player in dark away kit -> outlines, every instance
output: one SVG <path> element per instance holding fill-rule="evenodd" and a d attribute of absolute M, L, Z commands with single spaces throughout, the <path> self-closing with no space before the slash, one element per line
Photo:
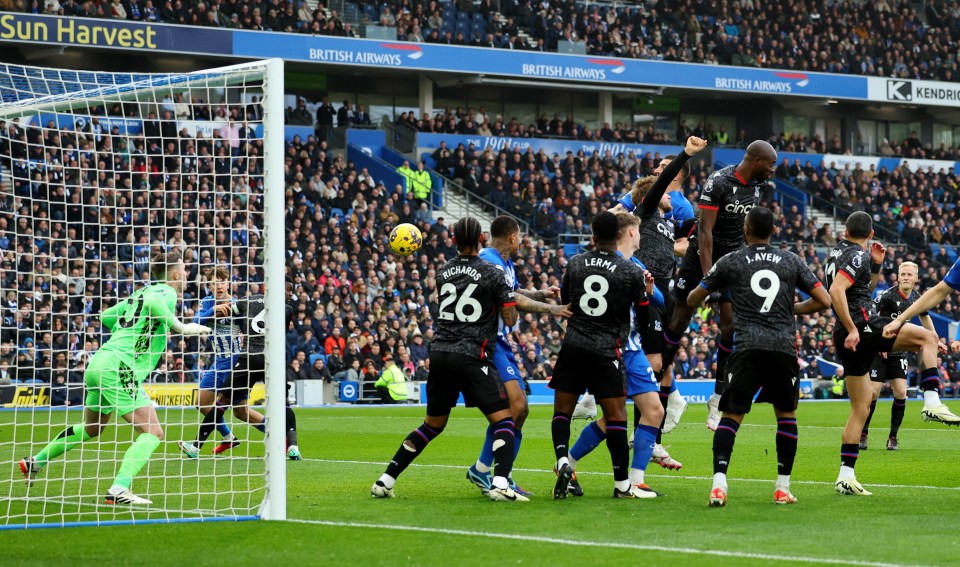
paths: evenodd
<path fill-rule="evenodd" d="M 689 295 L 688 303 L 692 308 L 700 305 L 710 292 L 728 288 L 732 295 L 736 334 L 734 349 L 727 366 L 731 379 L 719 402 L 722 417 L 714 433 L 714 481 L 709 500 L 709 506 L 725 506 L 727 497 L 727 471 L 738 429 L 758 393 L 757 402 L 773 404 L 778 424 L 776 438 L 778 474 L 773 501 L 778 504 L 792 504 L 798 501 L 791 493 L 789 483 L 797 448 L 798 433 L 796 415 L 799 396 L 799 368 L 796 349 L 796 315 L 811 314 L 830 306 L 830 297 L 819 280 L 799 257 L 791 252 L 770 247 L 770 238 L 774 225 L 774 216 L 768 208 L 755 207 L 747 214 L 745 228 L 746 246 L 721 258 Z M 800 303 L 794 302 L 796 288 L 809 295 L 810 299 Z"/>
<path fill-rule="evenodd" d="M 694 311 L 687 303 L 687 296 L 698 284 L 714 263 L 727 254 L 740 248 L 744 244 L 743 228 L 745 215 L 767 198 L 767 181 L 775 171 L 777 152 L 768 142 L 758 140 L 749 145 L 740 164 L 715 171 L 710 175 L 699 199 L 700 214 L 696 241 L 692 240 L 681 263 L 674 290 L 677 299 L 672 320 L 664 332 L 663 366 L 668 366 L 672 363 L 679 347 L 680 340 L 688 327 Z M 718 348 L 715 392 L 708 401 L 707 427 L 714 431 L 720 419 L 718 404 L 729 374 L 724 367 L 733 347 L 733 314 L 728 293 L 721 289 L 720 322 L 721 337 Z"/>

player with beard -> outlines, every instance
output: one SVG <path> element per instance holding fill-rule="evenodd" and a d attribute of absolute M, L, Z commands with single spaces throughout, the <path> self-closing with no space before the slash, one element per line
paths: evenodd
<path fill-rule="evenodd" d="M 749 145 L 740 164 L 716 170 L 710 175 L 699 198 L 700 213 L 696 240 L 691 242 L 681 263 L 674 290 L 676 302 L 672 319 L 664 332 L 663 364 L 668 365 L 673 362 L 682 337 L 688 327 L 695 310 L 686 303 L 689 292 L 696 287 L 715 262 L 727 254 L 740 248 L 744 244 L 743 227 L 746 213 L 767 198 L 767 181 L 775 171 L 777 152 L 769 143 L 758 139 Z M 724 365 L 733 348 L 733 314 L 730 295 L 724 290 L 720 290 L 720 325 L 721 335 L 718 347 L 715 391 L 708 401 L 707 427 L 714 431 L 720 419 L 718 406 L 728 375 Z"/>

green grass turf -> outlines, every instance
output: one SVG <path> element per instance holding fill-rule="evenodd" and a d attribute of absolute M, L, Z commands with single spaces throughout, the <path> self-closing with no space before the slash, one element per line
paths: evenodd
<path fill-rule="evenodd" d="M 647 501 L 613 500 L 608 455 L 603 445 L 577 467 L 586 497 L 554 502 L 549 407 L 533 407 L 525 429 L 523 449 L 515 478 L 536 495 L 528 504 L 490 503 L 464 478 L 465 468 L 477 457 L 485 422 L 476 410 L 457 409 L 444 433 L 398 481 L 395 500 L 373 500 L 368 491 L 408 431 L 422 422 L 422 407 L 298 409 L 300 446 L 306 460 L 288 464 L 289 518 L 326 524 L 258 522 L 12 531 L 0 532 L 0 564 L 86 564 L 112 557 L 149 560 L 151 565 L 188 565 L 212 552 L 229 564 L 261 565 L 270 560 L 363 565 L 598 564 L 632 560 L 699 565 L 771 565 L 773 557 L 808 559 L 814 565 L 829 562 L 943 565 L 960 564 L 960 552 L 955 523 L 960 506 L 960 430 L 920 422 L 918 401 L 909 402 L 898 453 L 884 450 L 890 412 L 890 401 L 880 403 L 872 426 L 871 447 L 857 463 L 858 478 L 876 495 L 867 499 L 834 495 L 841 430 L 849 407 L 844 403 L 804 403 L 799 410 L 800 446 L 793 477 L 798 506 L 776 506 L 771 503 L 776 467 L 773 414 L 768 405 L 758 406 L 740 430 L 729 473 L 730 499 L 726 510 L 705 507 L 711 481 L 711 435 L 703 425 L 705 406 L 691 406 L 679 428 L 663 439 L 671 454 L 685 465 L 681 472 L 669 472 L 651 464 L 646 481 L 666 497 Z M 149 467 L 150 480 L 138 479 L 133 488 L 167 507 L 255 509 L 260 493 L 249 494 L 262 470 L 256 443 L 245 444 L 243 456 L 223 459 L 205 455 L 197 461 L 181 459 L 174 441 L 184 435 L 179 427 L 167 425 L 167 440 Z M 70 494 L 71 504 L 62 508 L 56 499 L 29 502 L 17 471 L 0 480 L 0 514 L 45 513 L 58 520 L 131 518 L 131 512 L 118 513 L 97 505 L 116 464 L 97 465 L 95 448 L 85 449 L 84 464 L 51 465 L 31 494 Z M 12 427 L 13 413 L 0 411 L 0 461 L 11 463 L 33 450 L 67 418 L 62 412 L 53 414 L 57 427 L 35 427 L 32 441 L 28 428 Z M 115 444 L 108 433 L 100 453 L 116 459 L 129 442 Z M 176 409 L 160 416 L 163 423 L 191 420 Z M 215 477 L 219 488 L 233 485 L 234 494 L 213 499 Z M 240 438 L 259 439 L 259 433 L 237 424 Z M 492 537 L 494 533 L 516 534 L 528 539 L 509 540 Z M 388 531 L 384 526 L 406 527 L 420 531 Z M 129 426 L 122 427 L 119 437 L 129 440 Z M 586 423 L 576 421 L 574 437 Z M 732 555 L 708 555 L 707 551 L 728 552 Z"/>

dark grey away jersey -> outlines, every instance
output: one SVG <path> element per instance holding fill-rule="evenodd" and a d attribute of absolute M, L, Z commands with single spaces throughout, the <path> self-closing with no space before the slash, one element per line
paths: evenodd
<path fill-rule="evenodd" d="M 712 292 L 729 286 L 733 300 L 736 350 L 763 350 L 796 354 L 794 304 L 795 290 L 799 289 L 808 294 L 816 287 L 822 284 L 805 263 L 794 253 L 767 246 L 746 246 L 721 258 L 703 279 L 700 285 Z"/>
<path fill-rule="evenodd" d="M 513 288 L 506 283 L 503 271 L 476 256 L 456 258 L 448 262 L 438 271 L 437 280 L 439 311 L 435 338 L 430 346 L 431 350 L 461 354 L 480 359 L 492 358 L 499 327 L 499 315 L 502 307 L 516 305 Z"/>
<path fill-rule="evenodd" d="M 845 291 L 850 315 L 854 322 L 862 321 L 876 314 L 872 300 L 870 265 L 871 261 L 868 253 L 858 244 L 845 240 L 841 240 L 830 254 L 824 265 L 824 282 L 828 289 L 836 278 L 843 277 L 849 280 L 853 285 Z"/>
<path fill-rule="evenodd" d="M 574 256 L 570 261 L 564 274 L 561 287 L 561 303 L 570 304 L 573 315 L 568 321 L 564 344 L 571 344 L 594 352 L 601 356 L 612 358 L 617 357 L 626 341 L 630 326 L 630 313 L 634 306 L 648 303 L 642 271 L 637 265 L 614 252 L 602 251 L 591 251 Z"/>

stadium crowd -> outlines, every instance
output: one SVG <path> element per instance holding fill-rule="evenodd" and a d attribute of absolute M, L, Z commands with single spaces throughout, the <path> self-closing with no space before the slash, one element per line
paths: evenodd
<path fill-rule="evenodd" d="M 656 2 L 639 5 L 580 3 L 569 0 L 459 0 L 455 2 L 392 0 L 385 2 L 359 2 L 353 6 L 361 23 L 395 27 L 400 40 L 538 51 L 557 51 L 561 41 L 585 44 L 586 54 L 699 63 L 947 81 L 958 81 L 956 54 L 960 37 L 960 9 L 955 2 L 926 2 L 922 14 L 910 2 L 882 0 L 831 2 L 758 2 L 751 0 Z M 15 0 L 8 8 L 26 12 L 202 26 L 355 37 L 350 21 L 321 4 L 312 9 L 305 1 L 179 0 Z"/>
<path fill-rule="evenodd" d="M 204 291 L 203 270 L 215 264 L 229 264 L 239 295 L 262 292 L 262 142 L 253 131 L 234 136 L 225 128 L 208 137 L 177 130 L 173 123 L 149 114 L 139 136 L 105 130 L 95 118 L 64 128 L 0 122 L 0 165 L 4 173 L 0 195 L 0 290 L 3 300 L 0 327 L 0 382 L 33 380 L 53 385 L 56 400 L 78 402 L 84 364 L 103 339 L 97 315 L 145 281 L 150 256 L 168 248 L 182 250 L 190 270 L 181 316 L 190 320 Z M 436 268 L 456 254 L 450 228 L 442 219 L 434 222 L 425 204 L 418 210 L 401 188 L 389 188 L 329 149 L 326 142 L 313 139 L 289 141 L 285 158 L 288 300 L 295 312 L 287 330 L 289 378 L 376 381 L 390 352 L 407 376 L 421 380 L 427 371 L 427 352 L 438 307 L 434 298 Z M 611 205 L 633 179 L 651 173 L 660 156 L 547 156 L 508 150 L 460 155 L 455 148 L 456 159 L 444 162 L 472 188 L 544 231 L 582 235 L 594 215 Z M 515 337 L 521 373 L 532 380 L 549 377 L 565 330 L 560 319 L 526 314 Z M 537 289 L 559 284 L 569 254 L 565 247 L 530 234 L 524 238 L 516 265 L 520 286 Z M 681 379 L 711 377 L 718 323 L 710 307 L 700 310 L 685 338 L 675 371 Z M 210 362 L 209 348 L 195 340 L 174 336 L 153 380 L 191 383 Z M 783 246 L 794 246 L 817 268 L 824 252 L 809 243 L 829 244 L 831 237 L 802 216 L 771 203 L 780 218 Z M 833 318 L 806 319 L 798 339 L 804 359 L 837 360 L 830 338 Z M 416 223 L 424 233 L 423 250 L 407 259 L 392 255 L 385 237 L 398 222 Z M 943 268 L 919 253 L 923 288 L 942 275 Z M 697 167 L 684 185 L 689 199 L 694 202 L 709 171 Z M 917 256 L 891 249 L 884 270 L 889 281 L 900 261 Z M 207 110 L 213 115 L 242 116 L 248 108 L 213 103 Z M 943 375 L 959 381 L 958 361 L 950 356 Z M 887 180 L 871 179 L 882 187 L 892 185 L 893 173 Z M 107 115 L 108 109 L 94 108 L 92 114 Z M 947 303 L 944 314 L 953 315 L 954 306 Z M 897 191 L 914 187 L 907 181 Z"/>

